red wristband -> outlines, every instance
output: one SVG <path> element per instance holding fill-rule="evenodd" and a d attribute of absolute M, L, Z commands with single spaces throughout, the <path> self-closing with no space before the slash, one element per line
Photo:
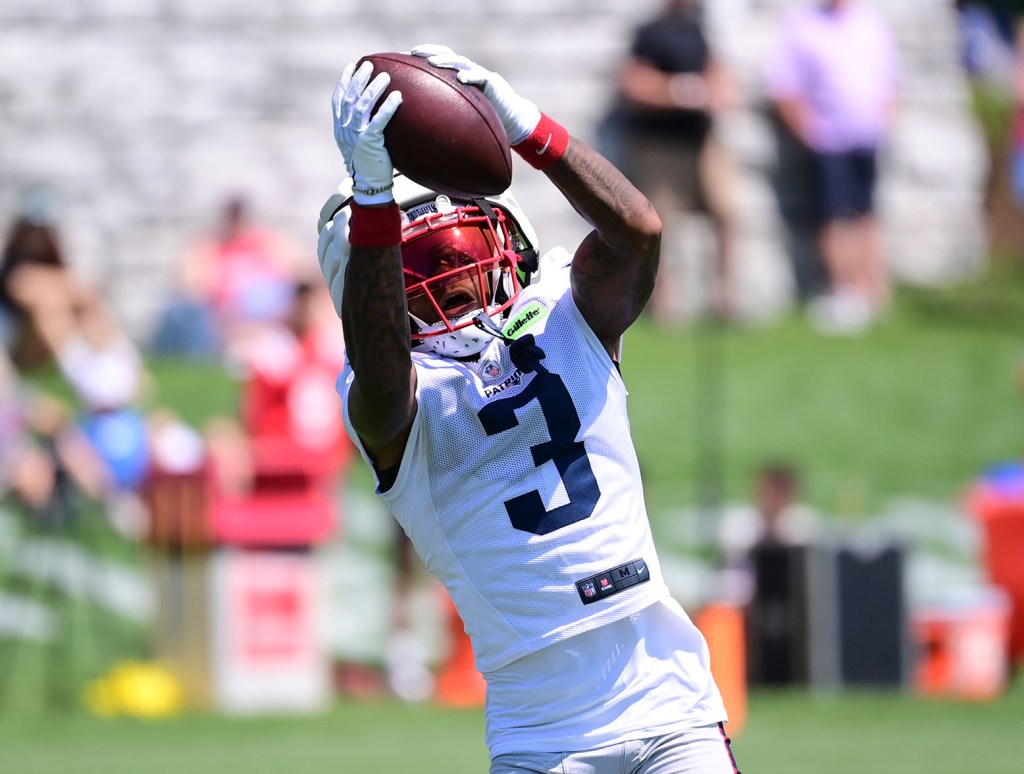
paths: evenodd
<path fill-rule="evenodd" d="M 512 148 L 531 165 L 539 170 L 543 170 L 551 166 L 562 156 L 566 149 L 569 141 L 569 135 L 567 129 L 542 112 L 540 121 L 529 137 Z"/>
<path fill-rule="evenodd" d="M 353 201 L 351 205 L 352 213 L 349 224 L 348 242 L 353 246 L 374 247 L 387 247 L 400 244 L 402 231 L 400 210 L 395 202 L 385 207 L 364 207 Z"/>

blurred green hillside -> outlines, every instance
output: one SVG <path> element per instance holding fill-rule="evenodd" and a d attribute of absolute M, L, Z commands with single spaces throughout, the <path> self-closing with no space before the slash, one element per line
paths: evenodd
<path fill-rule="evenodd" d="M 826 513 L 868 514 L 892 497 L 915 496 L 944 500 L 954 499 L 985 466 L 1024 454 L 1024 394 L 1020 380 L 1024 361 L 1024 271 L 1012 267 L 949 290 L 903 290 L 889 316 L 861 338 L 825 338 L 813 331 L 798 311 L 763 328 L 719 328 L 704 324 L 668 332 L 643 318 L 627 333 L 622 371 L 629 389 L 633 433 L 644 471 L 652 513 L 706 501 L 746 499 L 752 474 L 767 460 L 784 459 L 798 466 L 803 474 L 806 499 Z M 173 406 L 186 420 L 199 424 L 213 414 L 235 412 L 238 386 L 218 366 L 157 360 L 151 363 L 155 383 L 150 403 Z M 354 468 L 353 484 L 369 487 L 369 476 Z M 51 377 L 43 382 L 59 392 L 61 386 Z"/>
<path fill-rule="evenodd" d="M 979 471 L 991 464 L 1024 454 L 1024 399 L 1020 379 L 1024 356 L 1024 283 L 993 291 L 992 279 L 954 291 L 905 292 L 888 318 L 859 339 L 829 338 L 816 334 L 797 313 L 765 329 L 741 330 L 701 327 L 670 334 L 640 324 L 627 338 L 623 370 L 631 392 L 631 415 L 653 510 L 721 498 L 733 500 L 746 498 L 752 474 L 766 461 L 784 459 L 802 470 L 806 499 L 827 513 L 863 516 L 893 497 L 955 498 Z"/>

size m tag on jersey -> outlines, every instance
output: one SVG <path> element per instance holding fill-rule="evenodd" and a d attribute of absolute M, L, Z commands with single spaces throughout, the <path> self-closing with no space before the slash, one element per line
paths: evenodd
<path fill-rule="evenodd" d="M 590 604 L 650 580 L 649 568 L 642 559 L 632 561 L 588 578 L 576 582 L 576 586 L 583 604 Z"/>

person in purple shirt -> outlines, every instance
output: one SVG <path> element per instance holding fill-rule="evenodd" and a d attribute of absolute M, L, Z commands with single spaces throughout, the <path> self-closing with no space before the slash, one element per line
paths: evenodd
<path fill-rule="evenodd" d="M 895 42 L 885 21 L 873 7 L 859 0 L 825 0 L 794 12 L 784 23 L 779 51 L 768 72 L 768 93 L 785 127 L 810 151 L 820 219 L 818 240 L 832 292 L 811 304 L 811 319 L 826 333 L 852 333 L 863 330 L 888 303 L 889 283 L 875 211 L 875 192 L 879 153 L 891 125 L 898 97 L 899 59 Z"/>

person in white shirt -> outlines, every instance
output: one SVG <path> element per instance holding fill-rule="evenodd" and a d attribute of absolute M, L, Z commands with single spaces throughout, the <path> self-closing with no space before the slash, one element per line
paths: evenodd
<path fill-rule="evenodd" d="M 711 674 L 705 639 L 671 596 L 663 580 L 646 513 L 639 467 L 630 438 L 626 388 L 619 370 L 620 338 L 650 298 L 658 265 L 661 223 L 652 205 L 610 163 L 514 91 L 502 77 L 438 45 L 413 49 L 435 66 L 457 69 L 459 80 L 480 86 L 497 111 L 514 149 L 546 175 L 594 229 L 572 254 L 558 247 L 538 258 L 535 232 L 511 194 L 464 202 L 422 188 L 395 172 L 383 140 L 383 128 L 401 105 L 401 92 L 393 92 L 371 113 L 390 81 L 369 64 L 346 66 L 333 98 L 335 136 L 350 176 L 320 211 L 320 265 L 343 323 L 347 362 L 338 382 L 350 435 L 378 479 L 378 493 L 408 535 L 427 567 L 448 589 L 472 641 L 476 663 L 487 683 L 486 720 L 492 773 L 560 771 L 723 774 L 737 771 L 724 730 L 725 710 Z"/>

